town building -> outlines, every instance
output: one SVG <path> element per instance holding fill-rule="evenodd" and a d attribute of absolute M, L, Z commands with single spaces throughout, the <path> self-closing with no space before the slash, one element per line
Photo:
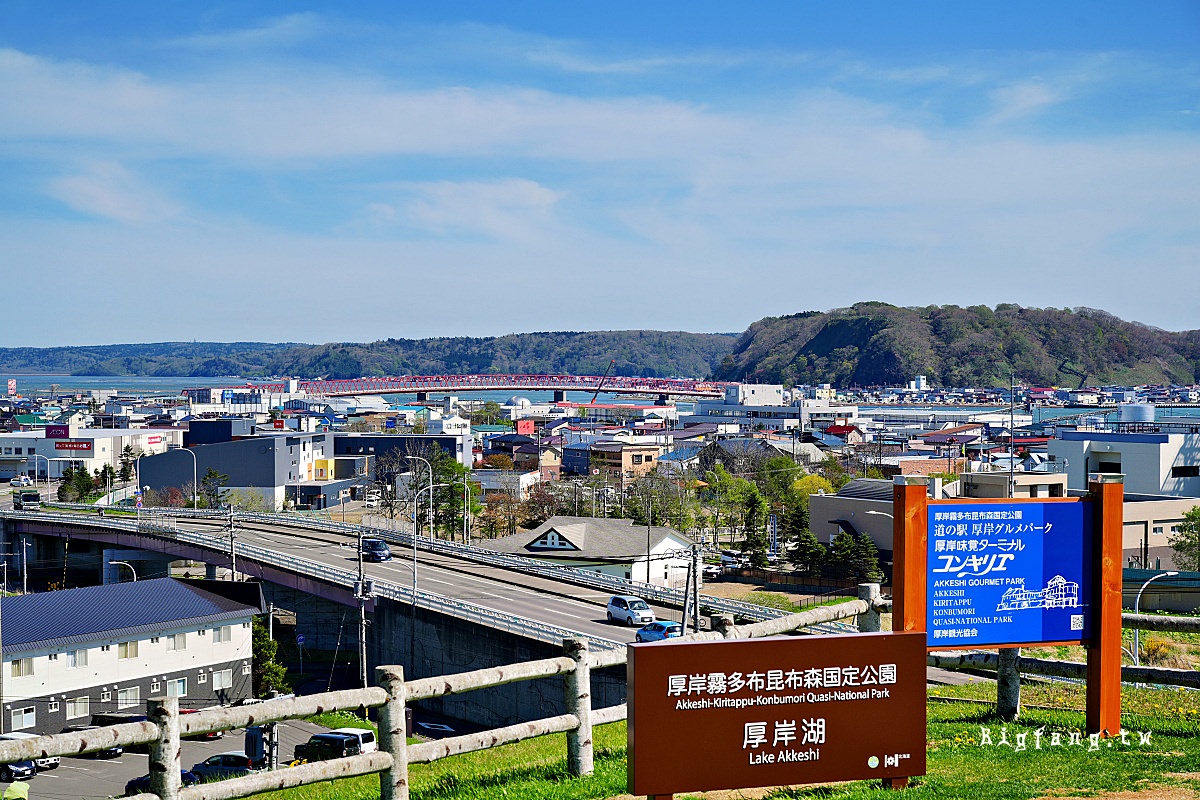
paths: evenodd
<path fill-rule="evenodd" d="M 184 430 L 170 428 L 106 429 L 82 427 L 76 420 L 66 424 L 48 424 L 40 429 L 0 434 L 0 480 L 6 481 L 18 475 L 26 475 L 40 479 L 58 479 L 66 468 L 84 469 L 91 475 L 107 466 L 119 472 L 122 453 L 128 447 L 134 453 L 159 453 L 184 444 Z"/>
<path fill-rule="evenodd" d="M 690 549 L 694 542 L 670 527 L 633 525 L 632 520 L 565 516 L 554 516 L 534 530 L 494 540 L 484 540 L 478 543 L 482 547 L 499 552 L 522 556 L 654 585 L 675 588 L 684 588 L 691 562 Z"/>
<path fill-rule="evenodd" d="M 42 734 L 59 732 L 68 724 L 89 724 L 94 714 L 117 712 L 145 715 L 147 698 L 164 695 L 178 697 L 181 707 L 194 708 L 227 704 L 252 695 L 252 620 L 264 610 L 258 585 L 184 581 L 162 578 L 2 598 L 3 652 L 0 675 L 5 730 Z"/>

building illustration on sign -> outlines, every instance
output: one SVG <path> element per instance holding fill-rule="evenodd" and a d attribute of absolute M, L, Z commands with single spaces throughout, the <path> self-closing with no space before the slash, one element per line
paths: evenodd
<path fill-rule="evenodd" d="M 995 610 L 1006 611 L 1043 608 L 1079 608 L 1079 583 L 1068 581 L 1061 575 L 1056 575 L 1048 581 L 1044 591 L 1029 591 L 1023 587 L 1013 587 L 1005 592 Z"/>

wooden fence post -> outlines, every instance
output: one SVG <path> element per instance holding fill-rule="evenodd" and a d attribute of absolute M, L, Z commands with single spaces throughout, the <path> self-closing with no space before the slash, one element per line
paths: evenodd
<path fill-rule="evenodd" d="M 858 616 L 858 631 L 863 632 L 879 632 L 881 628 L 881 620 L 880 613 L 875 607 L 881 596 L 879 583 L 860 583 L 858 587 L 858 598 L 866 602 L 869 606 L 868 611 Z"/>
<path fill-rule="evenodd" d="M 393 760 L 391 768 L 380 773 L 380 800 L 409 800 L 406 716 L 407 690 L 402 666 L 381 666 L 376 668 L 376 681 L 388 694 L 388 701 L 380 707 L 379 720 L 379 745 L 382 750 L 390 754 Z"/>
<path fill-rule="evenodd" d="M 178 800 L 181 786 L 179 697 L 154 697 L 147 700 L 147 719 L 158 727 L 158 738 L 149 744 L 149 791 L 163 800 Z"/>
<path fill-rule="evenodd" d="M 589 650 L 588 641 L 581 639 L 569 638 L 563 640 L 564 653 L 575 662 L 575 668 L 564 675 L 564 686 L 567 712 L 578 718 L 579 726 L 575 729 L 567 732 L 567 750 L 568 768 L 571 774 L 578 777 L 592 775 L 594 768 L 594 758 Z"/>

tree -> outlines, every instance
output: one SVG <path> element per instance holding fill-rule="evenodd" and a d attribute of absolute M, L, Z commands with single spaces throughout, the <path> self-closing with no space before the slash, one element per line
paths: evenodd
<path fill-rule="evenodd" d="M 820 575 L 826 560 L 826 548 L 820 544 L 811 530 L 806 527 L 793 538 L 794 545 L 791 552 L 791 560 L 801 572 L 811 575 Z"/>
<path fill-rule="evenodd" d="M 559 512 L 559 499 L 545 483 L 538 483 L 531 488 L 523 505 L 523 515 L 528 524 L 539 525 L 554 515 Z"/>
<path fill-rule="evenodd" d="M 743 495 L 744 515 L 744 550 L 749 552 L 752 567 L 764 567 L 768 565 L 767 553 L 769 542 L 766 527 L 769 506 L 766 499 L 759 491 L 757 486 L 751 485 Z"/>
<path fill-rule="evenodd" d="M 827 562 L 831 567 L 836 577 L 848 577 L 853 571 L 856 560 L 857 550 L 855 539 L 846 529 L 840 529 L 831 542 L 827 556 Z"/>
<path fill-rule="evenodd" d="M 860 580 L 876 582 L 880 581 L 883 576 L 879 567 L 877 547 L 870 536 L 865 534 L 860 534 L 855 537 L 855 542 L 852 565 L 853 575 Z"/>
<path fill-rule="evenodd" d="M 775 505 L 788 504 L 792 501 L 795 483 L 801 478 L 805 476 L 804 470 L 800 467 L 788 456 L 779 455 L 767 459 L 760 467 L 757 477 L 757 482 L 763 494 Z"/>
<path fill-rule="evenodd" d="M 1174 561 L 1177 568 L 1181 570 L 1192 571 L 1200 571 L 1200 506 L 1196 506 L 1184 513 L 1184 521 L 1175 527 L 1175 531 L 1169 538 L 1169 543 L 1174 553 Z"/>
<path fill-rule="evenodd" d="M 803 499 L 807 505 L 807 498 L 813 494 L 817 494 L 823 491 L 827 493 L 833 493 L 834 489 L 833 484 L 823 476 L 810 474 L 798 478 L 793 482 L 792 489 L 793 494 Z"/>
<path fill-rule="evenodd" d="M 505 454 L 498 453 L 487 456 L 483 459 L 485 465 L 490 468 L 500 470 L 513 470 L 513 462 L 511 457 Z"/>
<path fill-rule="evenodd" d="M 123 483 L 127 483 L 133 478 L 133 470 L 136 457 L 132 445 L 127 445 L 122 449 L 119 461 L 119 475 L 120 479 Z"/>
<path fill-rule="evenodd" d="M 86 469 L 80 468 L 73 472 L 71 484 L 71 489 L 79 502 L 84 502 L 95 493 L 95 482 L 93 477 L 89 475 Z"/>
<path fill-rule="evenodd" d="M 276 660 L 278 643 L 269 637 L 267 627 L 260 620 L 254 619 L 252 630 L 252 678 L 253 696 L 261 698 L 271 691 L 286 692 L 290 691 L 285 667 Z"/>
<path fill-rule="evenodd" d="M 209 466 L 200 480 L 200 494 L 203 499 L 207 508 L 217 508 L 221 503 L 223 494 L 222 490 L 228 481 L 228 476 L 218 472 L 213 468 Z"/>
<path fill-rule="evenodd" d="M 263 494 L 257 491 L 237 489 L 238 490 L 228 490 L 222 494 L 225 503 L 241 512 L 254 513 L 274 512 L 275 508 L 268 508 Z"/>

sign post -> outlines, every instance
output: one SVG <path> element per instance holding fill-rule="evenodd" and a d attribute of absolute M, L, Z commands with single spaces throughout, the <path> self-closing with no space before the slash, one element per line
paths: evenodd
<path fill-rule="evenodd" d="M 920 632 L 693 642 L 675 641 L 631 645 L 628 652 L 629 792 L 658 798 L 682 792 L 869 779 L 902 784 L 911 776 L 925 774 L 926 761 L 925 636 Z"/>
<path fill-rule="evenodd" d="M 961 498 L 929 500 L 926 477 L 897 476 L 894 487 L 895 618 L 905 631 L 926 631 L 928 649 L 985 647 L 1012 648 L 1034 645 L 1085 645 L 1088 649 L 1087 732 L 1118 736 L 1120 729 L 1122 475 L 1097 475 L 1086 498 Z"/>
<path fill-rule="evenodd" d="M 1121 637 L 1122 585 L 1122 547 L 1124 476 L 1117 474 L 1096 474 L 1090 477 L 1089 490 L 1097 509 L 1093 540 L 1093 570 L 1092 577 L 1096 607 L 1093 612 L 1093 638 L 1087 654 L 1086 720 L 1088 733 L 1100 733 L 1105 736 L 1118 736 L 1120 731 L 1120 704 L 1122 646 Z"/>

